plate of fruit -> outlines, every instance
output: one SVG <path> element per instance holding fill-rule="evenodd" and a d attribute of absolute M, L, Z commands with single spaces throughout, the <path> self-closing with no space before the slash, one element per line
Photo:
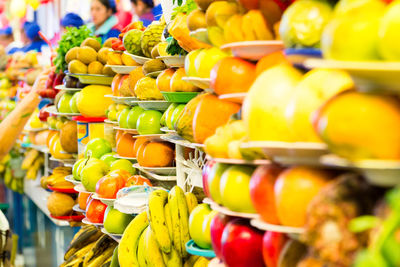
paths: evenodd
<path fill-rule="evenodd" d="M 133 70 L 139 66 L 134 66 L 118 65 L 106 65 L 106 67 L 110 67 L 115 73 L 122 74 L 128 74 Z"/>
<path fill-rule="evenodd" d="M 205 90 L 210 88 L 211 79 L 209 78 L 192 77 L 188 76 L 189 77 L 182 77 L 182 80 L 185 81 L 186 81 L 194 85 L 195 86 Z"/>
<path fill-rule="evenodd" d="M 67 74 L 69 75 L 78 78 L 81 83 L 88 84 L 107 85 L 111 85 L 114 76 L 103 75 L 99 74 L 85 74 L 71 73 Z"/>
<path fill-rule="evenodd" d="M 139 64 L 142 65 L 148 61 L 152 59 L 150 58 L 145 57 L 132 54 L 131 54 L 126 51 L 124 53 L 130 56 L 131 56 L 132 59 Z"/>
<path fill-rule="evenodd" d="M 254 41 L 248 41 L 229 43 L 222 46 L 221 45 L 221 49 L 230 49 L 235 57 L 237 57 L 256 61 L 267 55 L 284 49 L 284 45 L 282 41 L 278 40 L 256 40 Z"/>
<path fill-rule="evenodd" d="M 181 56 L 180 55 L 176 56 L 161 56 L 157 57 L 157 58 L 162 60 L 165 64 L 166 65 L 170 68 L 177 67 L 177 68 L 186 66 L 185 65 L 185 56 Z"/>

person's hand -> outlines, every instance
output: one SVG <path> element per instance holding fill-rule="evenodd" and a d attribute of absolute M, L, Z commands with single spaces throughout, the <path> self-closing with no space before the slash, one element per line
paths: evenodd
<path fill-rule="evenodd" d="M 46 89 L 46 81 L 48 80 L 49 76 L 50 73 L 54 71 L 55 67 L 51 67 L 53 68 L 50 68 L 41 72 L 37 77 L 33 86 L 32 87 L 31 92 L 38 94 L 38 92 L 42 89 Z"/>

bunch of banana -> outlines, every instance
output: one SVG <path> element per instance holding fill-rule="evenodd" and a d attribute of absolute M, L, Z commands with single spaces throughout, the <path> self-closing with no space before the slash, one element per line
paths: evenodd
<path fill-rule="evenodd" d="M 31 165 L 33 165 L 33 164 L 36 159 L 36 158 L 40 156 L 40 152 L 39 151 L 34 149 L 29 149 L 31 150 L 27 150 L 24 154 L 24 159 L 22 163 L 21 168 L 24 170 L 28 170 Z"/>
<path fill-rule="evenodd" d="M 36 179 L 38 171 L 42 167 L 44 163 L 44 159 L 43 155 L 40 155 L 40 156 L 36 158 L 32 165 L 28 168 L 26 175 L 27 180 L 28 179 L 32 179 L 32 180 Z"/>
<path fill-rule="evenodd" d="M 49 176 L 45 178 L 41 178 L 43 179 L 41 182 L 42 187 L 47 188 L 47 186 L 49 186 L 57 188 L 72 188 L 75 186 L 70 182 L 65 180 L 66 176 L 71 174 L 71 168 L 69 167 L 56 167 L 53 171 L 52 175 Z"/>
<path fill-rule="evenodd" d="M 31 150 L 27 150 L 24 154 L 24 159 L 21 166 L 21 169 L 27 171 L 25 177 L 28 179 L 35 179 L 38 171 L 43 164 L 44 162 L 43 154 L 38 151 L 34 149 L 29 149 Z"/>
<path fill-rule="evenodd" d="M 169 194 L 165 191 L 160 189 L 152 192 L 149 197 L 148 212 L 143 212 L 134 218 L 125 230 L 118 249 L 118 259 L 121 267 L 135 266 L 140 267 L 153 266 L 182 267 L 186 259 L 194 262 L 185 249 L 185 245 L 190 239 L 188 224 L 189 213 L 197 204 L 197 198 L 191 193 L 184 193 L 180 187 L 176 186 L 171 189 Z M 184 266 L 194 266 L 192 264 Z"/>

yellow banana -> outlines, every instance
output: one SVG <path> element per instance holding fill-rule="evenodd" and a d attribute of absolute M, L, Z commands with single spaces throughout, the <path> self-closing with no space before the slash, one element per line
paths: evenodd
<path fill-rule="evenodd" d="M 39 156 L 39 151 L 34 149 L 31 149 L 25 153 L 25 156 L 21 166 L 21 169 L 26 170 L 28 170 L 31 165 L 32 165 L 36 158 L 37 157 Z"/>
<path fill-rule="evenodd" d="M 198 202 L 196 197 L 193 193 L 189 192 L 186 192 L 185 195 L 188 209 L 189 213 L 190 214 L 194 208 L 198 205 Z"/>
<path fill-rule="evenodd" d="M 180 257 L 182 257 L 183 253 L 181 245 L 181 240 L 179 215 L 178 201 L 176 195 L 176 191 L 173 187 L 169 193 L 168 200 L 172 222 L 172 228 L 173 242 L 174 246 Z"/>
<path fill-rule="evenodd" d="M 164 212 L 165 220 L 167 225 L 169 236 L 172 244 L 173 240 L 173 234 L 172 221 L 171 214 L 170 210 L 169 203 L 166 203 L 164 206 Z"/>
<path fill-rule="evenodd" d="M 159 189 L 160 190 L 153 191 L 150 196 L 149 201 L 149 212 L 150 222 L 151 226 L 161 250 L 166 253 L 169 253 L 171 250 L 171 246 L 172 246 L 171 242 L 164 212 L 164 206 L 167 201 L 168 194 L 165 190 Z"/>
<path fill-rule="evenodd" d="M 161 251 L 156 240 L 155 234 L 153 232 L 150 226 L 145 230 L 145 237 L 144 241 L 145 245 L 145 251 L 147 263 L 147 266 L 152 267 L 164 267 L 166 266 L 163 260 L 162 252 Z"/>
<path fill-rule="evenodd" d="M 236 14 L 229 18 L 224 27 L 224 36 L 227 43 L 238 42 L 245 40 L 244 34 L 241 28 L 242 22 L 242 17 L 240 14 Z"/>
<path fill-rule="evenodd" d="M 138 266 L 137 251 L 140 236 L 145 229 L 149 224 L 148 215 L 147 217 L 147 212 L 142 212 L 133 219 L 129 224 L 125 230 L 119 245 L 118 251 L 118 255 L 119 263 L 121 267 L 129 267 Z"/>
<path fill-rule="evenodd" d="M 181 245 L 183 253 L 182 254 L 183 258 L 187 258 L 188 254 L 186 250 L 186 243 L 190 240 L 189 227 L 188 223 L 189 219 L 189 213 L 185 195 L 183 190 L 178 186 L 175 186 L 176 190 L 177 200 L 178 198 L 179 217 L 180 221 L 179 225 L 180 227 L 181 241 Z"/>
<path fill-rule="evenodd" d="M 140 237 L 137 252 L 137 256 L 139 265 L 137 266 L 142 267 L 147 267 L 146 259 L 145 254 L 145 242 L 144 244 L 145 238 L 145 232 L 142 232 L 141 236 Z"/>
<path fill-rule="evenodd" d="M 166 267 L 181 267 L 182 265 L 182 259 L 178 254 L 175 248 L 173 247 L 171 250 L 171 252 L 169 254 L 163 253 L 163 257 Z"/>
<path fill-rule="evenodd" d="M 195 263 L 200 257 L 200 256 L 195 255 L 191 255 L 185 262 L 183 267 L 193 267 Z"/>
<path fill-rule="evenodd" d="M 205 257 L 199 257 L 196 261 L 194 265 L 192 266 L 195 267 L 207 267 L 209 262 Z"/>
<path fill-rule="evenodd" d="M 262 14 L 260 10 L 250 10 L 245 16 L 249 17 L 249 18 L 252 22 L 252 30 L 256 36 L 256 40 L 270 40 L 274 39 L 273 35 L 269 29 L 268 25 Z"/>

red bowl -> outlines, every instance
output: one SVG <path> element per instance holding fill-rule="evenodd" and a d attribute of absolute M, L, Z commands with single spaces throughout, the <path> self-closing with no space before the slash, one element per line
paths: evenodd
<path fill-rule="evenodd" d="M 50 213 L 50 217 L 51 217 L 55 219 L 68 221 L 72 221 L 79 222 L 84 218 L 85 218 L 85 215 L 76 215 L 60 216 L 55 216 L 51 214 Z"/>
<path fill-rule="evenodd" d="M 73 188 L 56 188 L 48 185 L 47 187 L 51 190 L 57 192 L 70 194 L 79 193 Z"/>

